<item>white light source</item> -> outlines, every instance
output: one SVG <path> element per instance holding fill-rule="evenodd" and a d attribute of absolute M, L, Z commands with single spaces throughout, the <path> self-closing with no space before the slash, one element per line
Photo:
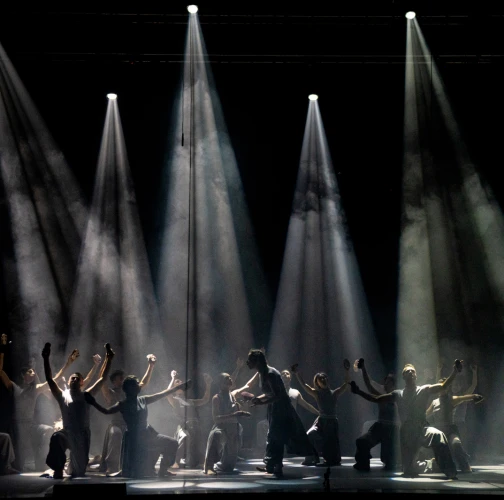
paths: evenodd
<path fill-rule="evenodd" d="M 406 18 L 412 20 L 410 19 L 414 19 L 416 15 L 416 13 L 412 11 L 410 11 L 405 14 L 405 16 Z"/>
<path fill-rule="evenodd" d="M 113 100 L 117 99 L 117 94 L 112 93 L 108 93 L 110 94 L 107 94 L 107 98 L 111 100 Z"/>
<path fill-rule="evenodd" d="M 198 12 L 198 6 L 196 5 L 191 5 L 187 6 L 188 13 L 194 14 Z"/>
<path fill-rule="evenodd" d="M 314 101 L 318 99 L 318 95 L 314 94 L 311 94 L 308 96 L 309 100 Z"/>

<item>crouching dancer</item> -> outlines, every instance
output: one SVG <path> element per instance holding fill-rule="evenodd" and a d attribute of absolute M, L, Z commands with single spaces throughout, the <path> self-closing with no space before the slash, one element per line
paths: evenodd
<path fill-rule="evenodd" d="M 69 383 L 69 390 L 62 392 L 53 378 L 49 360 L 51 343 L 46 343 L 42 353 L 45 375 L 49 387 L 60 408 L 62 416 L 63 428 L 52 435 L 49 450 L 46 461 L 47 465 L 54 471 L 53 478 L 58 479 L 63 478 L 63 471 L 66 460 L 66 450 L 70 449 L 70 466 L 69 471 L 72 477 L 84 477 L 88 465 L 91 434 L 90 427 L 89 405 L 96 405 L 94 395 L 98 392 L 109 372 L 114 353 L 110 348 L 110 344 L 106 344 L 106 364 L 102 375 L 93 386 L 82 392 L 84 379 L 81 373 L 75 373 L 70 376 Z"/>
<path fill-rule="evenodd" d="M 209 435 L 207 445 L 204 467 L 204 474 L 215 474 L 219 472 L 233 472 L 241 445 L 243 428 L 239 422 L 239 418 L 252 416 L 249 412 L 241 411 L 240 407 L 235 398 L 235 394 L 243 389 L 229 391 L 233 384 L 233 379 L 228 373 L 221 373 L 219 377 L 219 392 L 212 398 L 212 412 L 214 423 Z"/>
<path fill-rule="evenodd" d="M 175 474 L 167 470 L 173 465 L 179 442 L 173 438 L 160 434 L 151 426 L 147 423 L 148 413 L 147 405 L 159 400 L 179 390 L 186 391 L 190 386 L 191 380 L 153 395 L 139 396 L 141 389 L 139 380 L 135 376 L 131 375 L 125 378 L 122 388 L 125 395 L 125 399 L 108 408 L 104 408 L 98 404 L 93 405 L 101 412 L 107 414 L 121 413 L 128 428 L 124 434 L 122 465 L 122 477 L 147 477 L 153 475 L 158 457 L 162 455 L 158 477 L 167 477 Z"/>
<path fill-rule="evenodd" d="M 428 405 L 433 396 L 439 394 L 451 384 L 455 378 L 458 371 L 462 370 L 462 362 L 456 359 L 452 373 L 443 383 L 418 386 L 416 384 L 417 377 L 415 367 L 410 364 L 406 364 L 403 370 L 402 375 L 405 382 L 405 388 L 401 390 L 395 390 L 390 393 L 377 396 L 368 394 L 360 390 L 355 382 L 351 382 L 351 391 L 372 402 L 379 403 L 389 403 L 396 402 L 401 422 L 400 435 L 402 465 L 405 476 L 417 476 L 420 471 L 416 459 L 420 447 L 433 448 L 439 468 L 447 477 L 452 479 L 456 478 L 456 469 L 445 434 L 434 427 L 430 427 L 426 420 L 425 413 Z"/>

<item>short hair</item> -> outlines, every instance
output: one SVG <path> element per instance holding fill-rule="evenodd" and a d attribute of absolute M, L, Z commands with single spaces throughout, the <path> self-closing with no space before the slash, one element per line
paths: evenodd
<path fill-rule="evenodd" d="M 84 380 L 84 375 L 83 377 L 82 373 L 78 372 L 73 372 L 72 375 L 76 375 L 82 380 Z"/>
<path fill-rule="evenodd" d="M 219 386 L 231 375 L 227 374 L 229 373 L 223 372 L 218 375 L 218 382 Z"/>
<path fill-rule="evenodd" d="M 22 376 L 24 377 L 25 374 L 31 369 L 32 369 L 32 368 L 28 366 L 23 366 L 25 367 L 22 367 L 20 371 Z"/>
<path fill-rule="evenodd" d="M 314 375 L 313 382 L 314 387 L 317 388 L 318 386 L 317 379 L 323 377 L 328 378 L 327 374 L 323 372 L 319 372 Z"/>
<path fill-rule="evenodd" d="M 122 369 L 116 369 L 111 373 L 109 378 L 111 382 L 115 382 L 113 381 L 118 377 L 124 377 L 125 373 Z"/>
<path fill-rule="evenodd" d="M 411 368 L 416 372 L 416 369 L 413 364 L 405 364 L 405 365 L 402 371 L 402 373 L 403 375 L 406 370 L 406 369 Z"/>
<path fill-rule="evenodd" d="M 259 349 L 250 349 L 248 356 L 248 358 L 255 360 L 255 361 L 263 364 L 266 365 L 267 363 L 265 355 L 263 351 Z"/>
<path fill-rule="evenodd" d="M 139 384 L 139 380 L 136 376 L 132 375 L 128 375 L 124 380 L 122 386 L 123 392 L 127 393 L 130 388 Z"/>

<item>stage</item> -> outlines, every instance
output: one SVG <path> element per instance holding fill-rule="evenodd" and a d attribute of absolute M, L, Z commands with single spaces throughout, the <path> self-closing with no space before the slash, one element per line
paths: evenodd
<path fill-rule="evenodd" d="M 70 498 L 74 496 L 103 497 L 103 494 L 113 497 L 176 494 L 219 493 L 287 493 L 291 494 L 336 492 L 341 493 L 379 493 L 383 494 L 402 493 L 427 494 L 470 494 L 485 495 L 504 494 L 504 464 L 481 464 L 473 465 L 473 474 L 459 474 L 458 480 L 447 480 L 443 474 L 424 474 L 417 478 L 403 478 L 400 473 L 386 472 L 381 470 L 381 461 L 372 459 L 372 470 L 368 473 L 359 472 L 353 469 L 354 458 L 344 456 L 341 467 L 331 467 L 328 486 L 323 483 L 327 468 L 301 466 L 302 458 L 289 458 L 284 463 L 284 480 L 274 479 L 256 470 L 256 466 L 263 464 L 260 459 L 250 459 L 238 462 L 236 473 L 206 477 L 200 470 L 176 470 L 177 475 L 168 479 L 127 480 L 122 478 L 108 478 L 98 472 L 89 472 L 86 478 L 56 480 L 40 477 L 39 473 L 5 476 L 0 477 L 0 497 L 19 498 L 34 498 L 41 497 Z"/>

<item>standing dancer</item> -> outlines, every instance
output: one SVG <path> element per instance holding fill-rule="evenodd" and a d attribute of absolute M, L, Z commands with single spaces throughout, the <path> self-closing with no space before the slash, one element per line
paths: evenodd
<path fill-rule="evenodd" d="M 73 477 L 84 477 L 88 465 L 91 433 L 90 424 L 89 405 L 96 405 L 94 396 L 99 390 L 109 372 L 114 354 L 109 343 L 105 345 L 106 351 L 105 366 L 101 376 L 90 389 L 82 391 L 84 380 L 83 376 L 77 372 L 69 377 L 69 391 L 61 391 L 53 378 L 49 360 L 51 350 L 48 342 L 41 353 L 44 360 L 44 370 L 46 379 L 52 394 L 58 403 L 62 415 L 63 429 L 54 433 L 51 437 L 49 451 L 46 461 L 47 465 L 54 471 L 53 479 L 63 479 L 63 471 L 66 460 L 66 450 L 70 448 L 70 472 Z"/>
<path fill-rule="evenodd" d="M 418 452 L 421 446 L 433 448 L 439 468 L 449 478 L 456 478 L 456 469 L 445 434 L 437 429 L 428 425 L 426 418 L 426 408 L 433 396 L 441 393 L 443 389 L 448 388 L 462 368 L 462 361 L 455 360 L 452 374 L 442 383 L 418 386 L 416 384 L 417 377 L 415 367 L 410 364 L 406 364 L 402 373 L 405 384 L 405 388 L 401 390 L 395 390 L 390 393 L 378 396 L 367 394 L 360 390 L 355 382 L 350 383 L 352 392 L 372 402 L 379 403 L 395 402 L 398 407 L 401 422 L 400 435 L 402 464 L 404 475 L 413 477 L 417 476 L 420 471 L 416 460 Z"/>
<path fill-rule="evenodd" d="M 123 434 L 126 429 L 126 423 L 121 413 L 117 412 L 113 415 L 105 434 L 103 446 L 101 462 L 99 468 L 100 472 L 104 472 L 108 475 L 114 474 L 120 471 L 121 450 L 123 438 Z M 122 388 L 126 373 L 122 370 L 116 370 L 110 375 L 111 387 L 103 384 L 101 390 L 107 405 L 111 406 L 125 399 L 125 394 Z M 148 365 L 147 370 L 139 385 L 140 389 L 146 387 L 150 381 L 156 360 L 156 356 L 152 354 L 147 355 Z"/>
<path fill-rule="evenodd" d="M 177 441 L 173 438 L 160 434 L 147 422 L 148 416 L 147 406 L 177 391 L 185 391 L 191 384 L 190 380 L 156 394 L 144 396 L 139 396 L 141 388 L 140 383 L 135 376 L 131 375 L 125 378 L 122 387 L 126 398 L 109 408 L 104 408 L 95 402 L 94 406 L 101 412 L 107 414 L 121 413 L 127 426 L 127 430 L 124 434 L 124 443 L 122 473 L 122 477 L 148 477 L 154 474 L 156 462 L 161 454 L 162 456 L 158 477 L 164 477 L 176 475 L 167 469 L 174 464 L 178 445 Z"/>
<path fill-rule="evenodd" d="M 208 403 L 210 399 L 210 394 L 212 379 L 206 372 L 203 376 L 205 383 L 205 391 L 202 399 L 187 399 L 184 394 L 184 391 L 179 389 L 170 393 L 167 398 L 174 410 L 177 420 L 177 429 L 174 437 L 178 443 L 178 448 L 176 460 L 174 467 L 184 466 L 190 468 L 196 468 L 202 464 L 204 453 L 202 450 L 201 429 L 197 408 Z M 168 387 L 169 389 L 182 383 L 180 379 L 177 379 L 177 373 L 174 369 L 171 373 L 171 381 Z"/>
<path fill-rule="evenodd" d="M 267 437 L 266 450 L 264 460 L 266 468 L 256 468 L 262 472 L 272 473 L 277 479 L 283 477 L 283 462 L 284 448 L 287 444 L 290 450 L 301 455 L 312 454 L 313 450 L 300 419 L 293 407 L 280 374 L 276 369 L 268 365 L 264 352 L 261 350 L 251 349 L 246 363 L 249 368 L 258 371 L 260 384 L 263 391 L 262 395 L 254 397 L 251 401 L 252 406 L 267 404 L 269 428 Z"/>
<path fill-rule="evenodd" d="M 203 472 L 206 474 L 215 474 L 219 472 L 233 472 L 237 459 L 242 440 L 241 438 L 243 429 L 238 420 L 242 417 L 250 417 L 251 413 L 241 410 L 235 398 L 236 393 L 241 392 L 245 388 L 230 391 L 234 384 L 232 377 L 226 373 L 219 374 L 219 392 L 212 399 L 212 412 L 214 423 L 208 438 Z"/>
<path fill-rule="evenodd" d="M 306 384 L 298 369 L 298 364 L 293 365 L 291 368 L 296 375 L 300 384 L 316 401 L 320 414 L 312 426 L 308 431 L 308 435 L 316 453 L 306 458 L 302 465 L 338 466 L 341 465 L 341 454 L 339 442 L 339 431 L 338 420 L 336 414 L 336 406 L 338 397 L 347 390 L 350 379 L 350 363 L 346 358 L 343 363 L 345 372 L 345 376 L 344 383 L 336 389 L 332 390 L 329 387 L 327 374 L 323 373 L 318 373 L 314 376 L 313 383 L 314 388 Z M 326 462 L 319 464 L 319 453 L 321 453 Z"/>
<path fill-rule="evenodd" d="M 357 450 L 355 456 L 356 461 L 354 468 L 361 471 L 370 471 L 370 460 L 371 456 L 370 451 L 373 447 L 381 443 L 381 460 L 384 464 L 384 470 L 396 470 L 398 462 L 396 450 L 396 443 L 398 443 L 399 433 L 399 420 L 397 407 L 394 402 L 380 402 L 378 421 L 373 424 L 365 434 L 356 439 L 356 445 Z M 375 383 L 370 379 L 364 363 L 364 359 L 360 358 L 357 362 L 357 366 L 362 372 L 365 384 L 370 394 L 377 396 L 393 392 L 396 388 L 395 377 L 391 372 L 385 377 L 381 392 L 374 388 L 379 385 Z"/>
<path fill-rule="evenodd" d="M 47 452 L 48 438 L 52 432 L 52 427 L 45 425 L 37 424 L 34 417 L 37 397 L 41 394 L 50 390 L 47 382 L 41 383 L 34 369 L 30 367 L 22 367 L 21 372 L 24 381 L 19 385 L 13 382 L 3 370 L 3 363 L 4 353 L 0 351 L 0 379 L 5 388 L 14 395 L 13 441 L 16 457 L 15 468 L 21 471 L 25 470 L 25 461 L 34 456 L 35 470 L 44 470 L 44 456 Z M 54 378 L 55 382 L 63 378 L 64 373 L 79 355 L 79 351 L 75 348 L 67 359 L 64 365 L 58 372 Z M 0 339 L 1 346 L 7 346 L 7 336 L 3 333 Z"/>
<path fill-rule="evenodd" d="M 466 473 L 473 472 L 468 461 L 469 456 L 463 447 L 458 427 L 454 421 L 455 408 L 460 405 L 472 401 L 477 403 L 483 401 L 483 396 L 476 394 L 471 394 L 454 396 L 450 386 L 442 391 L 439 397 L 432 402 L 426 413 L 430 423 L 446 435 L 455 462 L 461 472 Z M 439 379 L 439 383 L 443 383 L 447 378 Z"/>

